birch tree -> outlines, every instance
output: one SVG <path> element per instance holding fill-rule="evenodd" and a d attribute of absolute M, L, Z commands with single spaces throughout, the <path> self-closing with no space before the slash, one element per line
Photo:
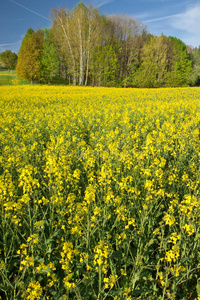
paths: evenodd
<path fill-rule="evenodd" d="M 76 62 L 75 55 L 76 49 L 73 44 L 72 33 L 72 28 L 70 16 L 70 11 L 67 9 L 63 9 L 59 8 L 58 10 L 54 9 L 53 10 L 53 14 L 54 14 L 53 18 L 52 31 L 59 46 L 60 52 L 64 55 L 65 59 L 68 63 L 69 72 L 71 72 L 73 76 L 73 84 L 76 85 L 77 81 L 77 77 Z"/>
<path fill-rule="evenodd" d="M 77 82 L 81 85 L 87 85 L 88 81 L 89 71 L 90 65 L 91 53 L 95 48 L 99 40 L 95 31 L 99 32 L 98 28 L 99 28 L 100 23 L 98 24 L 100 17 L 97 9 L 94 9 L 92 6 L 88 7 L 81 1 L 72 11 L 65 9 L 53 10 L 52 28 L 56 39 L 60 46 L 60 51 L 65 54 L 66 60 L 73 76 L 73 84 L 76 86 Z"/>

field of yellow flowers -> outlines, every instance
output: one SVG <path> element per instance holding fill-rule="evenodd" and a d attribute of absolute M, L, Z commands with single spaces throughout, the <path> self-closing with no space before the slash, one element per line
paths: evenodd
<path fill-rule="evenodd" d="M 8 300 L 24 299 L 37 300 L 65 300 L 70 299 L 85 300 L 178 299 L 200 299 L 200 92 L 200 88 L 154 89 L 129 89 L 33 86 L 0 86 L 0 283 L 0 298 Z"/>

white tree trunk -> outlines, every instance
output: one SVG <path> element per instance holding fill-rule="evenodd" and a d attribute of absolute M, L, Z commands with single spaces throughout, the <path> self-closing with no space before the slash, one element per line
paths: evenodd
<path fill-rule="evenodd" d="M 63 22 L 62 18 L 58 16 L 58 17 L 60 21 L 60 25 L 62 29 L 68 45 L 72 59 L 73 76 L 73 85 L 76 85 L 76 69 L 75 58 L 72 48 L 70 41 L 69 34 L 68 35 L 69 29 L 68 19 L 67 22 L 67 32 L 63 23 Z"/>
<path fill-rule="evenodd" d="M 83 60 L 83 42 L 82 38 L 81 23 L 79 17 L 78 20 L 78 24 L 79 40 L 79 44 L 80 54 L 79 65 L 80 69 L 79 78 L 79 85 L 82 86 L 83 84 L 84 75 Z"/>
<path fill-rule="evenodd" d="M 89 67 L 90 57 L 90 49 L 91 33 L 91 23 L 89 23 L 89 29 L 88 36 L 87 51 L 87 58 L 86 69 L 86 73 L 85 86 L 87 86 L 88 76 Z"/>

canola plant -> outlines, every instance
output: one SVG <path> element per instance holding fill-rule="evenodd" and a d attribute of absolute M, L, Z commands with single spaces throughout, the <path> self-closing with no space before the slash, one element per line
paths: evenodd
<path fill-rule="evenodd" d="M 199 249 L 200 203 L 200 88 L 148 89 L 134 89 L 31 86 L 0 86 L 0 277 L 0 299 L 60 299 L 98 300 L 111 299 L 200 299 L 200 253 Z"/>

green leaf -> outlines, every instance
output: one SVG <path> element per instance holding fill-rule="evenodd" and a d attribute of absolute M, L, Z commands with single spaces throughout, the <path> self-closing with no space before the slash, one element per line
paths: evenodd
<path fill-rule="evenodd" d="M 198 296 L 200 293 L 200 280 L 197 281 L 196 289 Z"/>

